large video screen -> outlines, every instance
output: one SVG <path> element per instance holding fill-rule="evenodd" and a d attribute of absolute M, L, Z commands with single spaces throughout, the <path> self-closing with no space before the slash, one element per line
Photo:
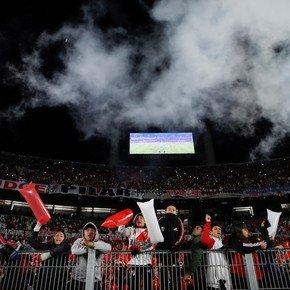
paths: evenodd
<path fill-rule="evenodd" d="M 132 154 L 195 154 L 193 135 L 192 133 L 130 133 L 130 138 L 129 153 Z"/>

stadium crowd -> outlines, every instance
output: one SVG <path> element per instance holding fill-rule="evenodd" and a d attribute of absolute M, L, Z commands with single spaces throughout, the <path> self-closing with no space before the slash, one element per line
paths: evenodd
<path fill-rule="evenodd" d="M 0 157 L 0 178 L 6 180 L 40 183 L 48 185 L 57 184 L 112 188 L 128 188 L 142 191 L 153 190 L 169 190 L 188 189 L 199 190 L 205 195 L 219 193 L 245 193 L 253 191 L 269 192 L 286 195 L 290 192 L 289 158 L 239 164 L 231 164 L 211 166 L 177 167 L 155 167 L 111 166 L 72 162 L 23 156 L 1 152 Z M 131 238 L 127 239 L 120 233 L 119 229 L 110 229 L 100 226 L 106 217 L 98 214 L 90 217 L 79 212 L 67 214 L 54 213 L 51 220 L 39 230 L 37 244 L 35 239 L 34 243 L 38 248 L 34 247 L 31 238 L 35 229 L 36 220 L 33 216 L 23 212 L 19 209 L 15 210 L 7 205 L 0 205 L 0 234 L 12 247 L 27 250 L 37 250 L 44 246 L 57 247 L 49 241 L 55 240 L 58 235 L 62 235 L 71 248 L 73 253 L 80 253 L 79 248 L 83 247 L 83 242 L 87 248 L 94 247 L 95 241 L 88 235 L 84 242 L 85 230 L 98 232 L 98 237 L 103 249 L 120 250 Z M 290 220 L 282 216 L 273 246 L 284 246 L 289 247 L 290 239 L 289 235 L 290 229 Z M 184 231 L 184 239 L 180 246 L 179 250 L 189 250 L 194 239 L 195 227 L 187 221 L 192 221 L 190 216 L 183 215 L 179 217 L 183 225 Z M 223 241 L 225 246 L 230 248 L 233 225 L 234 221 L 219 220 L 218 233 L 223 233 Z M 243 220 L 248 225 L 246 230 L 253 237 L 258 238 L 262 236 L 261 227 L 261 221 L 252 216 L 252 220 Z M 206 246 L 200 249 L 215 249 L 217 240 L 209 236 L 203 241 Z M 204 226 L 209 231 L 208 223 L 211 221 L 206 217 L 206 222 L 199 222 L 200 228 Z M 267 242 L 259 241 L 259 249 L 265 249 Z M 83 281 L 76 281 L 73 287 L 79 287 Z M 135 261 L 136 252 L 132 250 L 132 260 Z M 45 253 L 45 259 L 51 258 L 51 254 Z M 220 288 L 212 287 L 218 289 L 230 289 L 228 288 Z M 170 261 L 164 260 L 165 265 Z M 132 223 L 137 223 L 135 218 Z M 181 277 L 181 272 L 176 276 Z M 94 223 L 90 226 L 92 219 Z M 100 263 L 101 259 L 95 262 Z"/>
<path fill-rule="evenodd" d="M 191 189 L 200 190 L 204 193 L 211 192 L 220 192 L 243 193 L 255 190 L 260 191 L 284 192 L 290 190 L 290 181 L 289 170 L 290 158 L 286 158 L 238 164 L 230 164 L 210 166 L 174 167 L 145 167 L 123 166 L 114 166 L 90 164 L 23 156 L 2 152 L 0 155 L 0 178 L 10 180 L 48 184 L 60 184 L 86 186 L 112 188 L 128 188 L 140 190 L 154 190 Z"/>
<path fill-rule="evenodd" d="M 0 233 L 3 235 L 5 239 L 17 244 L 21 243 L 24 247 L 26 246 L 32 230 L 35 224 L 35 217 L 26 215 L 20 212 L 12 214 L 1 210 L 0 219 Z M 66 214 L 55 214 L 48 224 L 43 227 L 40 236 L 43 241 L 48 240 L 51 235 L 61 229 L 65 232 L 71 244 L 76 238 L 81 236 L 81 231 L 80 233 L 81 226 L 92 219 L 91 217 L 86 217 L 82 215 Z M 100 226 L 104 219 L 97 216 L 93 219 L 98 228 L 103 240 L 113 243 L 115 242 L 119 243 L 122 238 L 118 233 L 113 230 L 109 230 Z M 278 244 L 282 244 L 289 240 L 290 240 L 290 222 L 289 218 L 281 218 L 279 224 L 275 241 Z M 254 235 L 259 236 L 260 232 L 259 233 L 260 220 L 254 218 L 250 220 L 243 220 L 246 222 L 250 232 Z M 226 241 L 230 234 L 232 223 L 233 222 L 219 221 Z M 188 225 L 184 221 L 185 237 L 185 241 L 190 243 L 192 230 L 192 225 Z M 187 220 L 190 217 L 184 217 L 183 221 Z M 184 248 L 186 248 L 188 243 L 184 243 Z"/>
<path fill-rule="evenodd" d="M 0 269 L 2 273 L 0 281 L 0 288 L 3 281 L 3 289 L 7 289 L 6 277 L 13 283 L 21 283 L 19 279 L 24 279 L 25 284 L 32 289 L 46 289 L 38 286 L 48 282 L 53 284 L 55 289 L 85 289 L 86 281 L 85 272 L 80 279 L 78 267 L 86 267 L 87 261 L 87 252 L 86 247 L 101 251 L 106 255 L 96 256 L 96 266 L 98 270 L 96 276 L 95 289 L 122 289 L 124 280 L 117 281 L 120 276 L 116 270 L 133 269 L 147 269 L 150 274 L 138 276 L 137 280 L 130 274 L 126 274 L 126 282 L 130 289 L 139 289 L 139 283 L 143 283 L 145 290 L 162 289 L 193 289 L 193 277 L 199 285 L 205 283 L 196 271 L 201 264 L 203 253 L 207 255 L 208 270 L 206 276 L 206 282 L 210 289 L 232 289 L 231 282 L 235 289 L 240 289 L 242 283 L 246 283 L 243 267 L 239 266 L 241 254 L 252 253 L 256 264 L 257 278 L 262 284 L 267 282 L 269 270 L 263 268 L 263 263 L 270 263 L 271 253 L 275 253 L 275 259 L 271 263 L 281 265 L 287 257 L 287 266 L 279 266 L 279 272 L 274 278 L 275 284 L 279 273 L 285 279 L 283 286 L 288 287 L 289 280 L 288 257 L 290 220 L 281 218 L 275 240 L 270 240 L 265 232 L 270 225 L 267 220 L 257 220 L 247 221 L 232 224 L 219 222 L 211 223 L 211 217 L 207 214 L 205 221 L 200 225 L 183 229 L 183 224 L 174 239 L 179 243 L 173 242 L 172 250 L 170 245 L 169 224 L 172 229 L 178 224 L 172 226 L 172 216 L 181 221 L 177 216 L 175 205 L 170 205 L 166 207 L 165 215 L 160 217 L 158 221 L 165 237 L 163 243 L 156 243 L 156 256 L 151 254 L 155 247 L 148 248 L 148 236 L 142 234 L 146 227 L 141 213 L 142 220 L 137 218 L 141 215 L 137 214 L 129 226 L 123 226 L 113 230 L 101 226 L 103 219 L 90 222 L 91 218 L 78 218 L 74 216 L 55 215 L 44 227 L 31 216 L 4 214 L 0 214 Z M 21 262 L 19 266 L 22 271 L 21 275 L 8 274 L 11 268 L 15 272 L 18 268 L 13 264 L 9 269 L 9 260 L 13 263 L 20 259 L 18 255 L 28 255 L 29 264 Z M 138 235 L 134 238 L 147 248 L 136 248 L 135 242 L 130 246 L 136 230 L 140 230 L 139 234 L 145 242 L 142 242 Z M 169 272 L 163 270 L 156 265 L 156 259 L 165 265 Z M 245 236 L 235 235 L 238 224 Z M 66 275 L 66 279 L 54 279 L 61 271 L 65 271 L 61 275 Z M 50 262 L 45 262 L 54 258 L 58 268 L 51 267 Z M 267 250 L 271 250 L 266 254 L 256 254 L 256 250 Z M 217 257 L 225 262 L 225 266 L 221 268 L 220 262 L 216 264 Z M 192 250 L 191 263 L 189 256 L 181 251 Z M 170 250 L 169 254 L 163 255 L 157 250 Z M 210 273 L 216 268 L 220 269 L 217 276 Z M 175 208 L 175 213 L 166 213 L 168 208 Z M 236 253 L 225 253 L 224 249 L 231 250 L 235 249 Z M 121 263 L 114 267 L 114 256 Z M 183 267 L 175 268 L 171 266 L 180 262 Z M 128 229 L 129 236 L 123 236 L 123 231 Z M 130 254 L 122 254 L 122 250 L 129 250 Z M 118 283 L 120 287 L 112 288 L 113 283 Z M 174 276 L 175 282 L 167 283 Z M 40 268 L 41 265 L 50 265 L 49 267 Z M 32 251 L 30 255 L 22 251 Z M 92 238 L 97 232 L 97 239 Z M 207 249 L 215 251 L 203 252 Z M 85 264 L 80 262 L 83 257 Z M 108 254 L 112 249 L 114 254 Z M 223 248 L 221 253 L 216 251 Z M 199 227 L 199 234 L 195 233 Z M 66 255 L 64 259 L 59 255 Z M 185 283 L 187 288 L 182 288 Z M 255 242 L 249 242 L 248 238 Z"/>

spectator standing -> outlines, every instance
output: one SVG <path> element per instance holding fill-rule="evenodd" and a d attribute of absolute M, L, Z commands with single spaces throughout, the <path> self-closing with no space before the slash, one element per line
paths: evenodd
<path fill-rule="evenodd" d="M 184 226 L 181 220 L 177 215 L 177 209 L 175 205 L 168 205 L 165 210 L 165 215 L 160 218 L 158 222 L 162 233 L 164 238 L 164 242 L 157 244 L 156 249 L 160 251 L 166 250 L 171 252 L 169 253 L 160 253 L 158 258 L 158 262 L 162 265 L 161 276 L 161 281 L 162 289 L 166 289 L 178 290 L 182 288 L 181 282 L 183 259 L 176 251 L 180 249 L 184 240 Z"/>
<path fill-rule="evenodd" d="M 34 285 L 33 286 L 34 289 L 39 289 L 43 290 L 48 289 L 64 289 L 66 283 L 68 278 L 68 275 L 66 267 L 67 265 L 67 260 L 70 250 L 70 246 L 67 240 L 64 231 L 58 230 L 52 238 L 52 239 L 45 243 L 41 242 L 38 238 L 39 232 L 41 228 L 41 225 L 38 221 L 34 228 L 31 236 L 28 242 L 35 250 L 46 251 L 42 253 L 34 255 L 32 258 L 32 262 L 35 267 L 34 270 L 34 275 L 30 272 L 27 273 L 27 280 L 30 286 Z"/>
<path fill-rule="evenodd" d="M 177 215 L 177 209 L 175 205 L 168 205 L 165 210 L 165 214 L 164 216 L 160 218 L 158 222 L 164 238 L 164 242 L 160 243 L 158 243 L 156 248 L 159 250 L 167 250 L 174 251 L 179 250 L 184 240 L 184 226 L 181 220 Z"/>
<path fill-rule="evenodd" d="M 257 253 L 253 253 L 254 262 L 258 262 L 263 265 L 262 268 L 264 274 L 263 281 L 261 276 L 260 280 L 259 278 L 261 286 L 266 285 L 277 285 L 278 288 L 284 284 L 285 287 L 290 286 L 287 282 L 287 273 L 285 273 L 285 267 L 281 265 L 279 267 L 276 262 L 279 261 L 279 250 L 282 250 L 284 248 L 283 245 L 279 244 L 275 246 L 275 242 L 274 237 L 270 238 L 269 234 L 268 229 L 271 225 L 266 217 L 264 217 L 261 222 L 259 230 L 261 235 L 261 239 L 266 243 L 266 249 L 270 251 L 261 251 Z"/>
<path fill-rule="evenodd" d="M 70 251 L 70 246 L 66 239 L 65 233 L 61 230 L 57 230 L 53 238 L 46 243 L 40 242 L 38 239 L 39 232 L 41 228 L 41 225 L 38 221 L 35 227 L 34 226 L 33 232 L 31 236 L 28 241 L 28 243 L 36 250 L 48 251 L 40 254 L 40 261 L 44 261 L 51 258 L 61 254 L 68 254 Z"/>
<path fill-rule="evenodd" d="M 209 289 L 232 290 L 232 285 L 229 271 L 229 267 L 227 259 L 225 254 L 221 252 L 224 246 L 222 240 L 222 232 L 220 226 L 212 224 L 210 215 L 206 215 L 205 219 L 206 223 L 205 223 L 201 237 L 201 242 L 204 247 L 209 250 L 214 250 L 207 252 L 207 261 L 208 265 L 206 278 Z"/>
<path fill-rule="evenodd" d="M 193 279 L 193 276 L 197 269 L 200 265 L 202 260 L 203 254 L 203 247 L 201 242 L 202 226 L 200 225 L 196 225 L 193 229 L 192 235 L 192 239 L 190 248 L 191 252 L 191 259 L 189 265 L 185 268 L 185 272 L 184 279 L 189 285 Z"/>
<path fill-rule="evenodd" d="M 235 287 L 233 288 L 238 288 L 242 287 L 243 288 L 247 287 L 246 278 L 245 268 L 243 260 L 243 255 L 248 253 L 252 253 L 254 262 L 257 280 L 261 280 L 263 276 L 262 272 L 260 268 L 259 264 L 258 256 L 256 252 L 257 250 L 266 249 L 268 244 L 264 241 L 258 241 L 256 238 L 250 237 L 249 231 L 244 223 L 237 223 L 232 226 L 231 230 L 231 234 L 228 243 L 229 247 L 235 250 L 237 253 L 232 256 L 232 262 L 231 271 L 233 275 L 233 279 Z"/>
<path fill-rule="evenodd" d="M 94 270 L 95 284 L 95 289 L 101 289 L 102 274 L 101 269 L 101 265 L 102 259 L 101 254 L 106 253 L 111 251 L 111 245 L 103 241 L 99 240 L 99 234 L 96 226 L 93 222 L 89 222 L 82 228 L 82 238 L 78 238 L 73 244 L 71 250 L 72 254 L 77 255 L 76 264 L 72 269 L 72 280 L 70 284 L 66 289 L 74 289 L 83 290 L 85 289 L 87 268 L 88 249 L 94 249 L 96 252 L 93 272 Z"/>
<path fill-rule="evenodd" d="M 155 246 L 151 243 L 149 238 L 148 233 L 143 215 L 140 213 L 135 216 L 133 221 L 134 225 L 131 227 L 120 226 L 117 231 L 123 235 L 123 236 L 128 238 L 128 250 L 131 250 L 132 256 L 128 263 L 129 267 L 128 276 L 127 282 L 130 290 L 141 289 L 148 290 L 152 289 L 152 254 L 146 252 L 154 250 Z"/>

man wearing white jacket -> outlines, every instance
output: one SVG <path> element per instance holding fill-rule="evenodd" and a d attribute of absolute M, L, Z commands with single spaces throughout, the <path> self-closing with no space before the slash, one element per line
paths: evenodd
<path fill-rule="evenodd" d="M 72 286 L 68 289 L 85 289 L 86 275 L 87 271 L 88 249 L 89 248 L 96 250 L 96 253 L 94 265 L 95 288 L 98 288 L 98 283 L 102 280 L 101 265 L 101 254 L 106 253 L 111 251 L 111 245 L 103 241 L 99 240 L 99 234 L 96 225 L 90 222 L 83 227 L 82 234 L 82 238 L 77 239 L 72 246 L 71 250 L 72 254 L 77 255 L 76 265 L 72 269 Z"/>

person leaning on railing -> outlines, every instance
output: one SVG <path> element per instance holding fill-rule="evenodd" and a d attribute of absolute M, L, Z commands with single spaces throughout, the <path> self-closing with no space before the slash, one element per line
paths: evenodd
<path fill-rule="evenodd" d="M 55 289 L 63 289 L 65 284 L 67 280 L 67 260 L 70 250 L 70 246 L 67 240 L 64 231 L 58 230 L 54 235 L 48 242 L 44 243 L 38 240 L 38 236 L 42 225 L 38 221 L 34 228 L 31 236 L 27 242 L 36 250 L 44 251 L 43 253 L 34 255 L 32 258 L 32 265 L 38 268 L 38 278 L 32 282 L 34 289 L 44 289 L 48 288 Z M 51 259 L 54 261 L 47 261 Z"/>
<path fill-rule="evenodd" d="M 124 226 L 119 226 L 118 231 L 122 236 L 128 238 L 128 248 L 131 252 L 131 256 L 127 264 L 129 267 L 129 269 L 126 281 L 129 289 L 141 289 L 143 284 L 144 289 L 148 290 L 152 289 L 153 285 L 152 280 L 152 256 L 151 251 L 153 251 L 155 247 L 151 242 L 148 235 L 148 231 L 146 225 L 145 220 L 142 213 L 137 213 L 133 220 L 133 226 L 126 227 Z"/>
<path fill-rule="evenodd" d="M 42 226 L 38 221 L 36 225 L 34 228 L 31 236 L 28 241 L 28 243 L 36 250 L 38 250 L 47 251 L 41 254 L 40 254 L 38 259 L 41 261 L 44 261 L 53 257 L 57 256 L 61 254 L 68 253 L 70 252 L 70 246 L 66 239 L 65 231 L 61 230 L 57 230 L 53 238 L 46 243 L 40 242 L 38 239 L 39 232 Z"/>
<path fill-rule="evenodd" d="M 192 235 L 192 239 L 190 248 L 191 252 L 191 259 L 189 264 L 185 269 L 185 274 L 183 278 L 184 280 L 187 284 L 191 284 L 193 280 L 193 276 L 197 269 L 200 265 L 202 260 L 203 254 L 203 247 L 201 241 L 201 237 L 202 231 L 203 229 L 201 225 L 196 225 L 193 229 Z"/>
<path fill-rule="evenodd" d="M 285 267 L 282 265 L 278 266 L 279 262 L 279 250 L 283 250 L 284 247 L 281 244 L 275 245 L 275 241 L 274 238 L 269 236 L 268 228 L 272 226 L 271 225 L 265 216 L 261 222 L 259 230 L 261 235 L 261 239 L 267 243 L 267 247 L 265 248 L 269 251 L 258 252 L 259 258 L 262 265 L 262 269 L 264 273 L 264 278 L 262 283 L 266 285 L 274 285 L 278 287 L 278 285 L 282 286 L 285 282 L 286 283 L 285 288 L 289 287 L 289 283 L 286 282 L 286 280 L 289 279 L 287 273 L 285 273 Z"/>
<path fill-rule="evenodd" d="M 71 248 L 71 253 L 77 256 L 76 263 L 75 267 L 72 268 L 72 279 L 70 283 L 66 289 L 79 289 L 77 290 L 85 289 L 86 283 L 87 268 L 88 258 L 88 249 L 94 249 L 95 253 L 93 265 L 94 276 L 94 280 L 95 288 L 101 287 L 102 277 L 101 265 L 102 259 L 101 254 L 110 252 L 112 248 L 111 245 L 103 241 L 99 240 L 99 233 L 95 224 L 89 221 L 82 229 L 82 238 L 78 238 L 73 244 Z"/>
<path fill-rule="evenodd" d="M 259 260 L 256 251 L 267 248 L 267 242 L 263 241 L 259 241 L 256 237 L 251 237 L 248 229 L 246 225 L 242 222 L 238 222 L 233 224 L 231 230 L 231 234 L 228 242 L 228 246 L 237 252 L 232 256 L 232 260 L 231 271 L 233 275 L 233 280 L 236 287 L 247 287 L 246 281 L 246 277 L 245 268 L 242 255 L 252 253 L 255 267 L 256 276 L 257 280 L 261 280 L 263 278 L 263 274 L 261 269 L 259 265 Z"/>

